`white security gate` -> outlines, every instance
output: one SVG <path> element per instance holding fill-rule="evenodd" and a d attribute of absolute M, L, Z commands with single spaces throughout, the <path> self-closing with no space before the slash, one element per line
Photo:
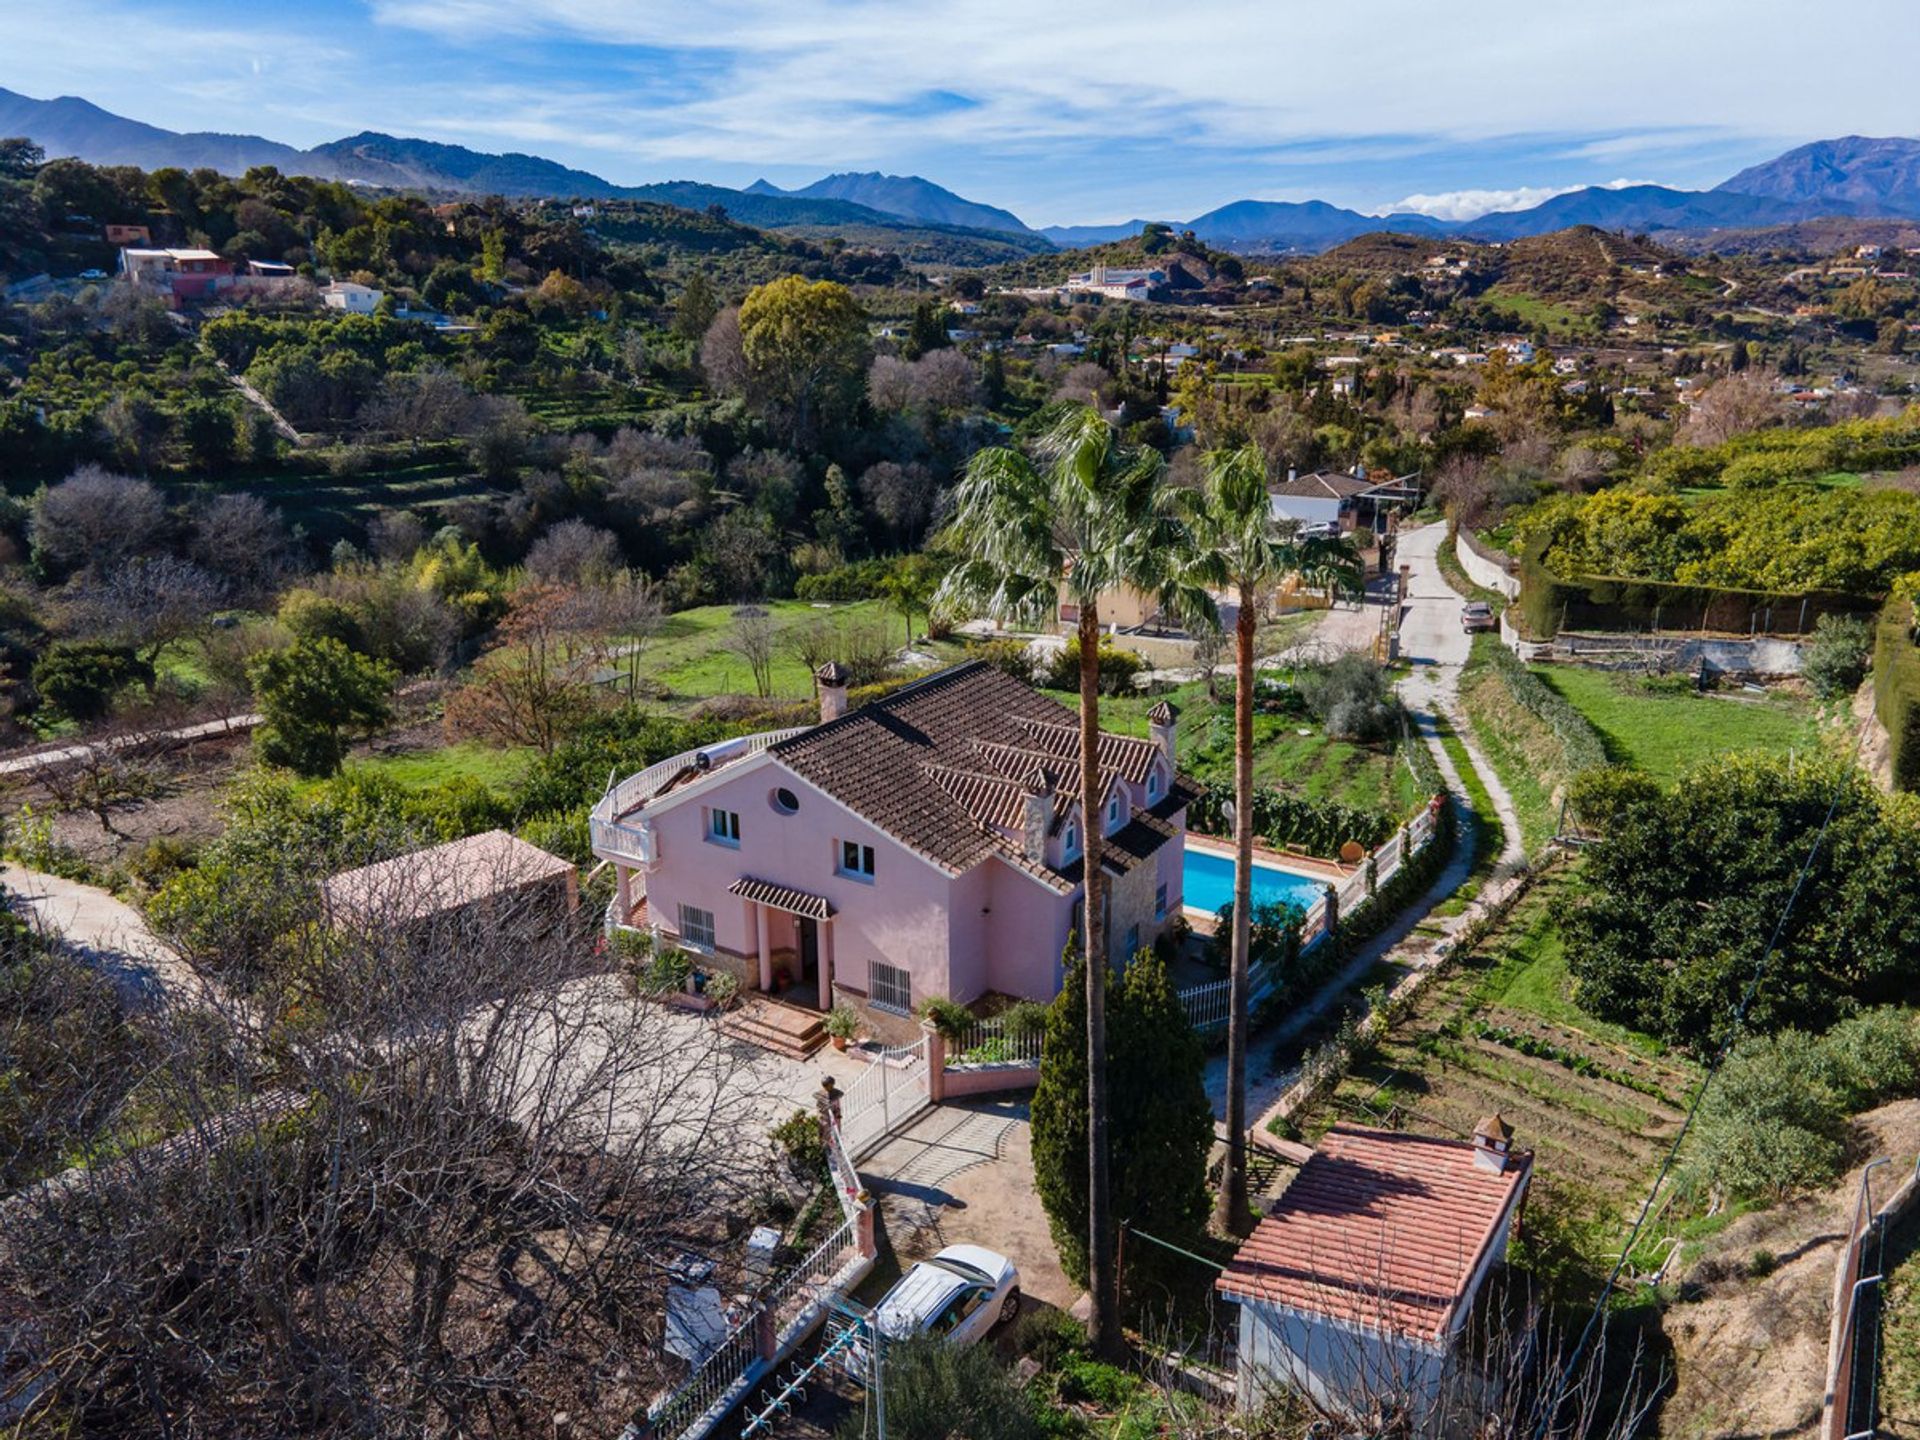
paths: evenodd
<path fill-rule="evenodd" d="M 867 1070 L 845 1090 L 841 1110 L 841 1133 L 849 1156 L 856 1161 L 871 1153 L 888 1135 L 927 1108 L 930 1102 L 927 1045 L 925 1037 L 911 1045 L 881 1050 Z"/>

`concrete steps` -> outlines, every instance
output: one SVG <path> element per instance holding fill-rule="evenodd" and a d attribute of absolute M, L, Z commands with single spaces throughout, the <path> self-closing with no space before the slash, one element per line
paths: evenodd
<path fill-rule="evenodd" d="M 827 1041 L 820 1012 L 758 996 L 744 996 L 740 1004 L 722 1016 L 718 1023 L 722 1034 L 793 1059 L 806 1059 Z"/>

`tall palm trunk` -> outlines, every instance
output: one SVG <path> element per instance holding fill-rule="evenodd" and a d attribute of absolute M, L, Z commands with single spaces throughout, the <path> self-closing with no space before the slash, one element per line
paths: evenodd
<path fill-rule="evenodd" d="M 1080 788 L 1085 915 L 1083 924 L 1087 1025 L 1089 1290 L 1091 1299 L 1090 1340 L 1096 1354 L 1113 1357 L 1121 1347 L 1114 1237 L 1111 1221 L 1109 1162 L 1109 1103 L 1107 1087 L 1105 1010 L 1108 966 L 1105 938 L 1104 888 L 1100 863 L 1103 836 L 1099 789 L 1098 723 L 1099 627 L 1096 599 L 1083 598 L 1078 625 L 1081 765 Z"/>
<path fill-rule="evenodd" d="M 1236 851 L 1230 967 L 1226 1106 L 1227 1152 L 1216 1217 L 1221 1228 L 1231 1233 L 1242 1233 L 1250 1216 L 1247 1200 L 1246 1138 L 1246 1062 L 1250 952 L 1253 827 L 1253 708 L 1255 617 L 1253 587 L 1243 582 L 1238 591 L 1239 607 L 1235 630 L 1236 661 L 1234 838 Z"/>

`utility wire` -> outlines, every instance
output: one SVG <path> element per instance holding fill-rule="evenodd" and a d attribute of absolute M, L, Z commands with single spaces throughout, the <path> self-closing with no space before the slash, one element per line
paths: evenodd
<path fill-rule="evenodd" d="M 1844 792 L 1844 777 L 1836 788 L 1774 928 L 1733 1011 L 1732 1024 L 1727 1037 L 1713 1057 L 1630 1230 L 1625 1244 L 1557 1381 L 1551 1402 L 1541 1408 L 1534 1438 L 1540 1440 L 1564 1399 L 1571 1379 L 1651 1215 L 1653 1207 L 1676 1162 L 1678 1153 L 1698 1114 L 1708 1090 L 1743 1029 L 1748 1011 L 1766 976 L 1768 966 L 1818 856 Z M 1858 730 L 1848 756 L 1847 771 L 1851 772 L 1865 737 L 1867 721 Z"/>

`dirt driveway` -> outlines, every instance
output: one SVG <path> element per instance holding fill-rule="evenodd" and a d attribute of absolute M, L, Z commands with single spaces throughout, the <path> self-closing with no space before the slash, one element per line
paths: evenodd
<path fill-rule="evenodd" d="M 1062 1272 L 1032 1178 L 1031 1132 L 1026 1095 L 983 1098 L 933 1107 L 874 1152 L 859 1168 L 880 1200 L 882 1224 L 902 1266 L 953 1243 L 978 1243 L 1007 1255 L 1019 1268 L 1023 1293 L 1030 1299 L 1066 1310 L 1081 1294 Z"/>

